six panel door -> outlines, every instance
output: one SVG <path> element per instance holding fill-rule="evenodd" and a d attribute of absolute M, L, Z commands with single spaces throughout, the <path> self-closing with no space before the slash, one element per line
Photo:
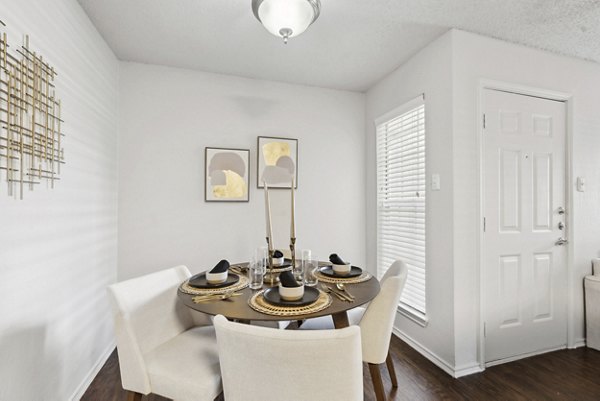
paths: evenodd
<path fill-rule="evenodd" d="M 566 246 L 560 243 L 559 238 L 566 239 L 565 193 L 566 117 L 565 103 L 546 99 L 486 89 L 483 106 L 485 117 L 483 144 L 484 205 L 485 229 L 483 240 L 485 289 L 485 361 L 489 363 L 559 348 L 567 344 L 567 281 Z"/>

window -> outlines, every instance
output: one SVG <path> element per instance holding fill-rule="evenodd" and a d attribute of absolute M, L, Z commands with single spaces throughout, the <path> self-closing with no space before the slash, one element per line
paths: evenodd
<path fill-rule="evenodd" d="M 408 277 L 400 303 L 400 311 L 421 323 L 425 323 L 426 307 L 426 235 L 425 130 L 425 112 L 424 97 L 421 96 L 376 120 L 377 162 L 377 272 L 379 279 L 396 259 L 402 259 L 408 266 Z"/>

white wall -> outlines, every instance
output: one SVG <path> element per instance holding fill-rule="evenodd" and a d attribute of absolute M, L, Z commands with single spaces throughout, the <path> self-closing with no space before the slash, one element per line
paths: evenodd
<path fill-rule="evenodd" d="M 477 114 L 479 85 L 481 79 L 497 80 L 542 89 L 572 94 L 571 127 L 573 156 L 572 161 L 572 183 L 578 175 L 586 177 L 587 189 L 585 193 L 574 192 L 572 205 L 574 224 L 570 229 L 569 237 L 573 244 L 571 275 L 572 279 L 573 323 L 570 331 L 571 345 L 581 344 L 584 337 L 583 294 L 582 278 L 591 272 L 590 259 L 600 255 L 600 132 L 600 65 L 532 49 L 460 31 L 453 31 L 454 128 L 454 234 L 455 330 L 457 366 L 473 364 L 478 359 L 479 323 L 479 278 L 477 234 L 480 228 L 479 215 L 479 161 L 477 131 L 480 119 Z"/>
<path fill-rule="evenodd" d="M 364 94 L 284 84 L 180 69 L 129 63 L 121 63 L 119 166 L 119 277 L 123 279 L 181 264 L 187 265 L 193 273 L 213 267 L 222 257 L 234 262 L 249 260 L 256 247 L 265 245 L 264 192 L 256 188 L 256 136 L 277 136 L 299 138 L 299 184 L 297 192 L 297 249 L 311 248 L 314 256 L 325 258 L 332 252 L 337 252 L 360 266 L 365 264 Z M 204 150 L 206 146 L 250 149 L 250 203 L 204 203 Z M 272 193 L 275 245 L 286 248 L 289 240 L 289 191 L 278 190 Z"/>
<path fill-rule="evenodd" d="M 426 224 L 427 236 L 426 249 L 427 269 L 426 284 L 427 288 L 426 305 L 429 324 L 423 328 L 398 313 L 395 326 L 405 338 L 414 340 L 416 346 L 425 348 L 432 356 L 449 369 L 454 366 L 453 334 L 453 272 L 452 267 L 453 226 L 452 121 L 452 35 L 447 33 L 436 40 L 391 74 L 383 79 L 367 92 L 366 115 L 367 155 L 367 253 L 369 266 L 375 267 L 377 262 L 376 251 L 376 159 L 374 119 L 410 100 L 421 93 L 425 93 L 426 115 L 426 127 L 427 209 Z M 441 191 L 430 191 L 430 178 L 433 173 L 439 174 L 441 179 Z"/>
<path fill-rule="evenodd" d="M 453 30 L 434 41 L 410 60 L 368 91 L 366 107 L 367 161 L 367 258 L 369 266 L 376 265 L 376 193 L 374 119 L 424 91 L 426 96 L 427 166 L 429 179 L 432 173 L 440 173 L 442 185 L 440 193 L 428 190 L 427 243 L 427 314 L 430 322 L 424 329 L 399 314 L 395 326 L 398 333 L 449 373 L 456 375 L 471 373 L 479 369 L 480 348 L 479 281 L 479 256 L 478 233 L 481 228 L 479 217 L 479 156 L 478 125 L 481 120 L 478 110 L 479 87 L 481 80 L 495 80 L 513 84 L 572 94 L 570 114 L 572 137 L 572 183 L 578 175 L 587 178 L 586 193 L 573 192 L 573 222 L 569 235 L 572 245 L 571 288 L 564 287 L 572 296 L 572 318 L 569 331 L 569 346 L 581 345 L 585 339 L 582 278 L 591 272 L 590 259 L 600 255 L 600 160 L 597 153 L 600 148 L 600 65 L 532 49 L 460 31 Z"/>
<path fill-rule="evenodd" d="M 32 192 L 26 192 L 23 201 L 8 197 L 4 177 L 0 189 L 0 400 L 37 401 L 62 401 L 77 398 L 113 344 L 112 320 L 106 293 L 106 286 L 117 279 L 117 110 L 118 62 L 75 0 L 58 0 L 50 2 L 42 0 L 0 0 L 0 17 L 7 25 L 10 44 L 21 45 L 24 34 L 29 34 L 32 47 L 57 69 L 57 94 L 62 100 L 65 138 L 64 143 L 66 163 L 54 190 L 41 184 Z"/>

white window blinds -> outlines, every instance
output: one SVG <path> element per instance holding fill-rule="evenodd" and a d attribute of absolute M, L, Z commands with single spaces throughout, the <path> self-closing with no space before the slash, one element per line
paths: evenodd
<path fill-rule="evenodd" d="M 423 97 L 420 97 L 389 113 L 376 121 L 377 150 L 377 239 L 378 277 L 381 278 L 390 265 L 399 258 L 408 264 L 408 278 L 403 293 L 400 304 L 404 309 L 424 316 L 426 312 L 425 280 L 426 276 L 426 236 L 425 215 L 426 211 L 425 154 L 425 109 Z"/>

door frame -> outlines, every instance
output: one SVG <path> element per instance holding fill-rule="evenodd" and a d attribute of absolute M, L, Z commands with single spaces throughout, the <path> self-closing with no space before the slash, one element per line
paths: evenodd
<path fill-rule="evenodd" d="M 485 310 L 485 273 L 484 264 L 485 256 L 483 222 L 485 206 L 484 201 L 485 186 L 484 177 L 484 132 L 482 119 L 484 95 L 486 89 L 496 90 L 557 101 L 565 102 L 566 139 L 565 148 L 565 183 L 566 235 L 569 240 L 566 248 L 567 282 L 567 348 L 575 348 L 574 335 L 575 324 L 572 307 L 573 303 L 573 285 L 575 281 L 573 268 L 574 222 L 572 206 L 573 202 L 573 183 L 572 174 L 573 146 L 572 142 L 573 124 L 573 96 L 569 93 L 545 89 L 507 82 L 481 78 L 477 90 L 477 109 L 476 113 L 478 166 L 479 182 L 479 217 L 477 223 L 477 245 L 478 253 L 477 257 L 479 277 L 479 309 L 478 352 L 479 366 L 482 371 L 486 369 L 485 354 L 485 338 L 484 334 Z M 517 359 L 521 357 L 514 357 L 505 360 L 506 362 Z"/>

